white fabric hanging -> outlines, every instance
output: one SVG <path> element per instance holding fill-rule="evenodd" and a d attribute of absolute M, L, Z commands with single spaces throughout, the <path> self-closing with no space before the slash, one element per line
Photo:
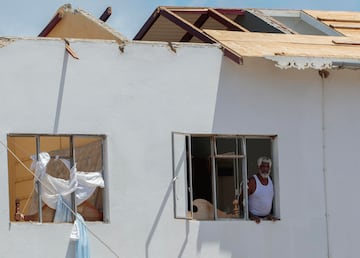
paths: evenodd
<path fill-rule="evenodd" d="M 101 172 L 85 172 L 77 171 L 76 164 L 71 168 L 68 160 L 60 159 L 70 171 L 70 176 L 69 180 L 54 177 L 46 173 L 46 167 L 51 158 L 49 154 L 45 152 L 41 152 L 38 156 L 39 160 L 36 160 L 36 155 L 31 156 L 33 162 L 30 169 L 35 169 L 35 173 L 43 185 L 41 195 L 42 201 L 52 209 L 56 209 L 60 194 L 66 203 L 71 203 L 71 193 L 75 192 L 75 204 L 79 205 L 89 198 L 93 194 L 97 187 L 104 188 L 104 181 Z"/>
<path fill-rule="evenodd" d="M 70 236 L 71 241 L 76 241 L 75 257 L 78 258 L 90 258 L 90 253 L 89 242 L 88 238 L 87 229 L 85 225 L 85 222 L 82 216 L 78 213 L 76 215 L 76 219 L 74 222 L 72 230 Z"/>

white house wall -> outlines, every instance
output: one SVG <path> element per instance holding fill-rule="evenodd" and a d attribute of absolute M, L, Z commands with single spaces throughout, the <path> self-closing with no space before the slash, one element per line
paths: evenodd
<path fill-rule="evenodd" d="M 6 133 L 90 133 L 107 135 L 106 166 L 110 224 L 89 223 L 91 229 L 110 247 L 122 257 L 171 257 L 174 249 L 178 252 L 184 240 L 183 235 L 175 233 L 185 229 L 183 221 L 175 221 L 173 217 L 172 193 L 170 189 L 172 176 L 171 148 L 171 132 L 175 130 L 211 131 L 222 53 L 218 46 L 202 45 L 179 45 L 174 53 L 166 43 L 128 43 L 122 53 L 119 49 L 119 45 L 113 42 L 90 41 L 86 42 L 71 42 L 71 47 L 81 59 L 77 61 L 65 52 L 64 42 L 59 40 L 18 40 L 0 49 L 1 85 L 2 89 L 0 119 L 1 142 L 6 142 Z M 71 226 L 66 224 L 56 225 L 51 224 L 9 223 L 8 212 L 7 151 L 1 148 L 1 169 L 3 176 L 1 183 L 1 230 L 0 239 L 2 243 L 0 250 L 0 257 L 65 257 L 67 251 Z M 112 253 L 93 237 L 90 238 L 92 257 L 112 257 Z M 175 239 L 169 237 L 169 230 L 174 232 Z"/>
<path fill-rule="evenodd" d="M 183 44 L 175 45 L 176 53 L 165 43 L 127 43 L 122 53 L 117 43 L 101 41 L 74 41 L 69 45 L 81 59 L 77 60 L 65 53 L 64 42 L 57 40 L 18 39 L 0 50 L 1 87 L 0 140 L 5 143 L 7 133 L 83 133 L 106 134 L 106 176 L 109 223 L 88 223 L 90 229 L 120 257 L 166 258 L 170 257 L 243 258 L 275 257 L 292 258 L 308 257 L 327 258 L 328 234 L 332 257 L 357 257 L 350 252 L 356 248 L 356 229 L 353 224 L 344 222 L 344 210 L 350 213 L 350 219 L 355 220 L 359 210 L 355 205 L 357 171 L 353 164 L 357 159 L 356 138 L 359 127 L 356 114 L 359 74 L 355 71 L 332 71 L 324 83 L 316 70 L 278 69 L 271 61 L 263 59 L 244 59 L 244 65 L 237 65 L 224 56 L 218 46 Z M 173 208 L 172 184 L 171 131 L 195 133 L 277 134 L 278 192 L 281 220 L 275 223 L 264 221 L 258 225 L 251 221 L 190 221 L 174 219 Z M 51 224 L 9 223 L 8 212 L 7 153 L 3 147 L 0 151 L 0 168 L 4 178 L 0 182 L 0 226 L 0 257 L 68 257 L 70 224 Z M 116 257 L 91 234 L 90 239 L 91 257 Z M 327 224 L 325 215 L 327 208 L 330 216 Z M 325 137 L 323 137 L 323 116 L 325 120 Z M 351 235 L 350 242 L 344 240 L 347 235 Z M 325 178 L 323 171 L 324 160 L 326 164 Z M 350 206 L 342 201 L 351 199 Z"/>
<path fill-rule="evenodd" d="M 326 145 L 326 174 L 329 221 L 329 234 L 331 242 L 331 251 L 332 257 L 356 257 L 358 254 L 358 244 L 356 240 L 360 227 L 358 217 L 360 209 L 357 204 L 360 193 L 358 185 L 360 177 L 359 170 L 356 165 L 360 152 L 359 147 L 360 143 L 359 136 L 360 128 L 359 117 L 360 75 L 359 71 L 343 70 L 335 73 L 331 73 L 329 77 L 325 82 L 325 117 L 326 125 L 325 129 Z"/>
<path fill-rule="evenodd" d="M 261 59 L 244 59 L 244 66 L 237 66 L 228 60 L 224 60 L 221 75 L 216 105 L 213 129 L 216 132 L 223 132 L 245 134 L 277 134 L 278 151 L 280 214 L 282 220 L 277 223 L 266 222 L 258 225 L 252 222 L 241 222 L 232 229 L 237 232 L 243 232 L 236 237 L 239 247 L 233 257 L 326 257 L 327 250 L 326 243 L 326 229 L 322 166 L 321 79 L 317 71 L 308 69 L 300 71 L 296 69 L 283 70 L 276 68 L 272 62 Z"/>

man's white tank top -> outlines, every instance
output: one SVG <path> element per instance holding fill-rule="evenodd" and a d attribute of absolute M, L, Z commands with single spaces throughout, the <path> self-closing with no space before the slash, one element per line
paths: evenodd
<path fill-rule="evenodd" d="M 248 197 L 249 199 L 249 210 L 253 215 L 260 216 L 264 216 L 269 215 L 272 207 L 273 194 L 274 196 L 273 185 L 272 181 L 269 176 L 268 179 L 268 183 L 267 185 L 263 185 L 258 178 L 257 175 L 252 176 L 255 178 L 256 184 L 256 188 L 255 192 Z"/>

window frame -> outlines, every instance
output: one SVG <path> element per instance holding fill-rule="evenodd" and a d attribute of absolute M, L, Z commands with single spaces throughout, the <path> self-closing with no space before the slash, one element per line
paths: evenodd
<path fill-rule="evenodd" d="M 10 142 L 12 141 L 11 138 L 16 137 L 20 138 L 22 137 L 32 139 L 30 138 L 34 138 L 35 142 L 35 153 L 33 154 L 38 160 L 39 153 L 44 152 L 44 150 L 41 150 L 41 138 L 52 137 L 56 138 L 58 137 L 60 141 L 64 138 L 69 138 L 69 154 L 66 158 L 68 159 L 70 164 L 70 169 L 76 162 L 76 153 L 75 149 L 84 146 L 82 145 L 76 146 L 75 139 L 84 138 L 89 138 L 89 142 L 91 143 L 91 138 L 98 139 L 101 145 L 101 149 L 99 153 L 101 159 L 100 170 L 102 173 L 102 177 L 104 181 L 104 187 L 102 191 L 102 198 L 100 199 L 102 204 L 102 220 L 95 220 L 95 222 L 109 222 L 108 201 L 107 193 L 108 191 L 107 175 L 106 162 L 106 153 L 105 149 L 107 136 L 104 134 L 59 134 L 37 133 L 8 133 L 7 136 L 8 149 L 7 157 L 8 165 L 12 157 L 20 163 L 23 163 L 23 161 L 17 157 L 15 151 L 11 150 Z M 39 220 L 37 222 L 41 224 L 43 221 L 42 207 L 41 192 L 41 185 L 37 180 L 36 184 L 38 188 L 38 203 L 37 212 Z M 13 198 L 10 196 L 14 196 L 13 195 L 9 186 L 9 210 L 10 222 L 17 222 L 12 212 L 11 203 Z M 74 212 L 77 212 L 77 208 L 75 204 L 75 195 L 73 192 L 71 195 L 71 207 Z M 9 185 L 12 184 L 10 181 L 12 169 L 8 166 Z M 75 221 L 75 217 L 72 213 L 72 221 Z M 62 151 L 68 149 L 66 148 L 64 149 L 60 149 L 57 151 Z M 15 200 L 17 199 L 15 194 Z M 31 167 L 26 167 L 29 169 Z M 44 142 L 47 140 L 43 140 Z M 35 178 L 32 180 L 36 180 Z"/>
<path fill-rule="evenodd" d="M 222 134 L 206 134 L 192 133 L 172 132 L 172 146 L 173 168 L 173 184 L 174 206 L 174 218 L 179 219 L 186 219 L 190 220 L 194 219 L 194 210 L 193 203 L 195 199 L 192 178 L 193 173 L 197 173 L 192 170 L 192 153 L 191 138 L 209 138 L 210 142 L 210 146 L 211 174 L 213 206 L 214 220 L 228 220 L 229 218 L 218 217 L 218 208 L 217 199 L 218 195 L 217 190 L 217 159 L 232 159 L 237 164 L 241 158 L 241 178 L 248 179 L 249 177 L 247 158 L 247 145 L 251 144 L 246 141 L 252 139 L 269 139 L 270 149 L 270 156 L 273 162 L 272 169 L 272 176 L 274 188 L 273 213 L 275 216 L 280 217 L 279 193 L 278 178 L 278 136 L 273 134 L 265 135 Z M 176 148 L 174 138 L 179 135 L 182 135 L 186 137 L 187 146 L 186 151 L 187 162 L 186 166 L 187 170 L 184 174 L 184 178 L 187 191 L 182 191 L 185 195 L 185 199 L 188 198 L 187 202 L 189 205 L 187 208 L 187 214 L 185 210 L 182 217 L 177 215 L 178 201 L 177 182 L 179 174 L 176 170 L 176 162 L 174 150 Z M 240 149 L 241 151 L 234 154 L 220 154 L 216 139 L 235 139 L 236 145 L 236 150 Z M 247 187 L 241 187 L 241 182 L 238 183 L 238 193 L 235 186 L 235 195 L 240 195 L 240 190 L 244 196 L 243 217 L 231 218 L 229 219 L 244 220 L 249 220 L 248 199 Z M 234 176 L 235 180 L 239 180 L 239 165 L 238 163 Z"/>

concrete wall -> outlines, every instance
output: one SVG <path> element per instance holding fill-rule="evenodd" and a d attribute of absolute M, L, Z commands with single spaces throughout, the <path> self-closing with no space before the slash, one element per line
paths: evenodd
<path fill-rule="evenodd" d="M 115 42 L 89 41 L 71 41 L 71 46 L 81 59 L 76 61 L 65 52 L 63 42 L 56 40 L 17 40 L 0 49 L 1 88 L 0 141 L 6 142 L 6 133 L 90 133 L 107 135 L 106 157 L 108 198 L 110 223 L 88 223 L 90 229 L 121 257 L 204 257 L 208 258 L 263 257 L 310 257 L 327 258 L 327 234 L 329 239 L 332 257 L 354 257 L 356 226 L 343 220 L 344 210 L 349 211 L 350 219 L 356 223 L 355 216 L 359 210 L 355 205 L 357 172 L 351 163 L 356 161 L 356 134 L 360 125 L 356 118 L 356 96 L 360 93 L 356 86 L 359 76 L 356 71 L 333 71 L 323 83 L 316 70 L 279 70 L 272 62 L 261 59 L 245 59 L 245 65 L 238 65 L 224 57 L 216 46 L 202 45 L 177 45 L 176 54 L 164 43 L 128 43 L 122 53 Z M 278 193 L 281 221 L 275 223 L 264 221 L 258 225 L 251 221 L 195 221 L 177 220 L 173 218 L 171 131 L 198 133 L 276 134 L 278 149 Z M 68 257 L 70 224 L 52 224 L 8 223 L 7 154 L 3 147 L 0 151 L 0 169 L 4 180 L 0 180 L 0 227 L 0 257 Z M 116 257 L 94 237 L 90 235 L 91 257 Z M 330 216 L 328 228 L 325 215 L 327 206 Z M 325 134 L 323 134 L 323 116 L 325 120 Z M 345 241 L 347 235 L 352 236 L 351 241 Z M 324 180 L 324 160 L 327 168 Z"/>

